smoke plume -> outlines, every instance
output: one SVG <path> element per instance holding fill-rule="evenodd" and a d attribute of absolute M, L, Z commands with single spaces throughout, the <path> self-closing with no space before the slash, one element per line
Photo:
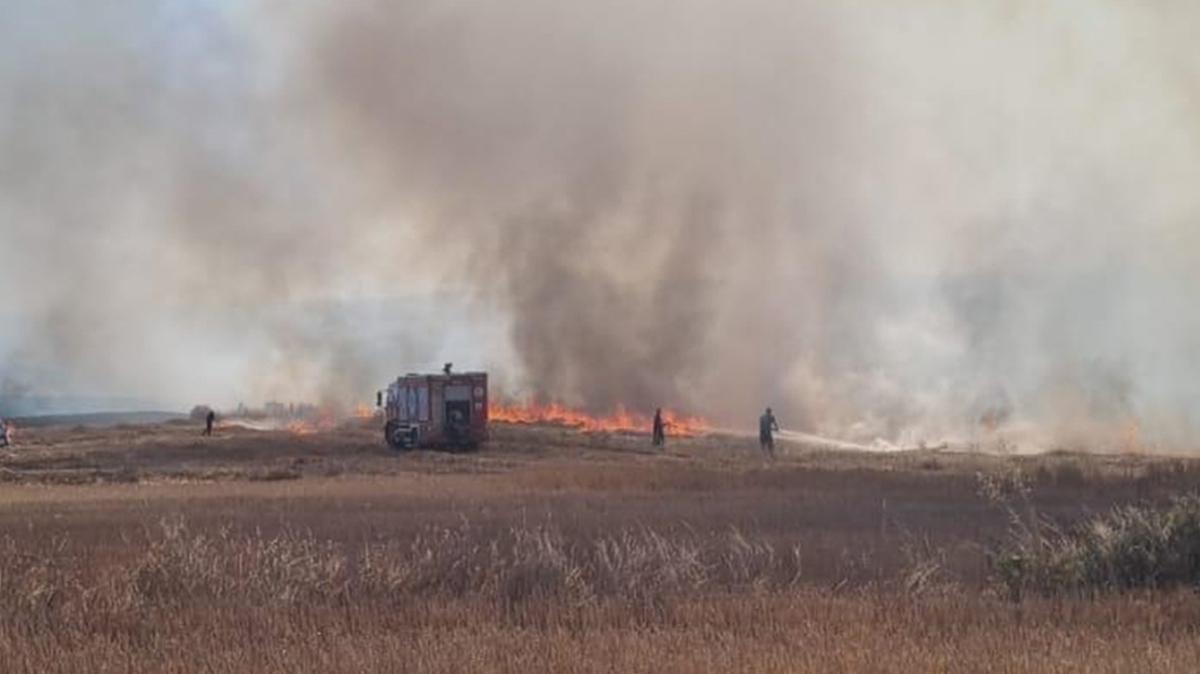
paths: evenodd
<path fill-rule="evenodd" d="M 1200 324 L 1189 295 L 1200 275 L 1200 127 L 1195 84 L 1200 67 L 1188 30 L 1200 13 L 1179 3 L 933 3 L 659 0 L 583 4 L 536 0 L 492 4 L 431 0 L 274 3 L 49 2 L 5 7 L 0 27 L 0 377 L 46 389 L 102 391 L 170 400 L 365 397 L 398 372 L 447 360 L 493 369 L 516 392 L 593 409 L 673 407 L 745 427 L 769 404 L 786 426 L 865 442 L 1012 441 L 1042 446 L 1191 448 L 1200 419 Z"/>

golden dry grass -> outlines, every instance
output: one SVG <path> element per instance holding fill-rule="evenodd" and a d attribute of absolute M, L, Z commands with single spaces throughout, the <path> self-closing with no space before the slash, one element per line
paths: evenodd
<path fill-rule="evenodd" d="M 368 426 L 303 437 L 238 430 L 204 442 L 190 425 L 107 429 L 30 429 L 0 467 L 0 659 L 4 671 L 45 672 L 678 671 L 938 671 L 1067 672 L 1192 671 L 1200 655 L 1200 603 L 1190 591 L 1146 592 L 1081 599 L 1007 600 L 995 581 L 988 554 L 1009 535 L 1009 516 L 988 493 L 1020 479 L 1040 514 L 1064 525 L 1120 504 L 1162 502 L 1194 486 L 1198 465 L 1186 459 L 1066 455 L 1007 457 L 921 452 L 891 455 L 846 454 L 793 446 L 772 464 L 739 439 L 711 438 L 672 443 L 668 454 L 653 454 L 639 436 L 582 436 L 559 429 L 498 428 L 493 444 L 481 454 L 388 454 Z"/>

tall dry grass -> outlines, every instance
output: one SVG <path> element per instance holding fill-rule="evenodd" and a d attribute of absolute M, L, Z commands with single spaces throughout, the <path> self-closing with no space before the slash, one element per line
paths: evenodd
<path fill-rule="evenodd" d="M 720 536 L 630 528 L 579 545 L 552 527 L 514 528 L 494 533 L 465 522 L 455 527 L 430 527 L 409 541 L 353 547 L 294 531 L 271 535 L 195 529 L 182 519 L 170 519 L 160 524 L 147 544 L 96 569 L 64 548 L 53 554 L 28 554 L 9 537 L 0 547 L 0 649 L 4 671 L 39 672 L 148 671 L 198 672 L 529 671 L 769 671 L 1027 671 L 1094 672 L 1190 670 L 1200 653 L 1200 606 L 1188 596 L 1117 597 L 1095 601 L 1027 601 L 1017 605 L 978 591 L 906 592 L 902 584 L 820 588 L 803 583 L 802 553 L 735 530 Z"/>
<path fill-rule="evenodd" d="M 160 606 L 178 607 L 239 602 L 278 607 L 382 600 L 400 603 L 430 597 L 485 600 L 506 615 L 529 601 L 553 600 L 575 605 L 611 598 L 646 606 L 657 606 L 670 597 L 700 592 L 777 591 L 796 586 L 802 575 L 800 547 L 779 549 L 771 542 L 731 530 L 720 536 L 684 532 L 666 536 L 646 527 L 626 529 L 582 543 L 549 526 L 516 527 L 500 531 L 484 530 L 464 520 L 458 527 L 427 527 L 405 542 L 367 544 L 357 549 L 295 530 L 265 537 L 262 533 L 235 535 L 227 528 L 199 532 L 178 518 L 161 521 L 158 531 L 141 553 L 98 572 L 58 551 L 23 553 L 13 538 L 0 539 L 0 620 L 19 623 L 33 615 L 69 620 L 76 614 Z"/>
<path fill-rule="evenodd" d="M 628 438 L 586 439 L 555 432 L 501 434 L 490 451 L 470 456 L 386 454 L 373 435 L 305 438 L 301 443 L 249 432 L 202 443 L 189 428 L 35 435 L 46 443 L 2 462 L 18 482 L 101 481 L 84 486 L 7 486 L 0 493 L 0 672 L 348 672 L 381 671 L 721 672 L 938 671 L 1071 672 L 1192 671 L 1200 656 L 1200 605 L 1186 584 L 1133 582 L 1096 592 L 1043 592 L 1026 583 L 1014 601 L 1000 559 L 1032 540 L 1040 561 L 1067 559 L 1097 511 L 1108 530 L 1099 549 L 1162 551 L 1184 537 L 1157 518 L 1198 474 L 1196 462 L 1083 456 L 983 457 L 930 452 L 874 456 L 812 452 L 764 463 L 757 454 L 709 440 L 666 455 L 640 453 Z M 136 477 L 117 486 L 103 483 L 127 471 Z"/>

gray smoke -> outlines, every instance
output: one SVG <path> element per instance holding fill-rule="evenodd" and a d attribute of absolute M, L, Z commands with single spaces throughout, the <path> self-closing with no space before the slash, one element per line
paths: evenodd
<path fill-rule="evenodd" d="M 1200 319 L 1190 307 L 1200 261 L 1200 126 L 1195 91 L 1200 65 L 1187 30 L 1200 13 L 1182 4 L 1050 3 L 915 4 L 688 0 L 473 3 L 427 0 L 229 5 L 143 2 L 93 3 L 6 4 L 0 28 L 0 280 L 0 374 L 39 386 L 144 393 L 174 400 L 247 396 L 346 399 L 371 391 L 399 370 L 449 359 L 492 368 L 516 391 L 607 412 L 615 406 L 683 408 L 743 427 L 771 404 L 787 426 L 864 441 L 1012 440 L 1044 446 L 1192 445 L 1200 418 Z M 505 328 L 505 344 L 447 336 Z"/>

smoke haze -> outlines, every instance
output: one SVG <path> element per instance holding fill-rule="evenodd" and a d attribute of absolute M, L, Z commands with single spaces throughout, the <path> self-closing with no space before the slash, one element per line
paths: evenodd
<path fill-rule="evenodd" d="M 150 397 L 171 405 L 263 399 L 361 401 L 398 372 L 451 360 L 496 371 L 509 391 L 596 409 L 672 407 L 746 427 L 770 404 L 786 426 L 861 442 L 1015 441 L 1040 446 L 1193 448 L 1200 417 L 1200 317 L 1192 308 L 1200 258 L 1200 57 L 1189 33 L 1200 13 L 1185 3 L 1001 2 L 955 7 L 937 3 L 668 0 L 567 3 L 552 0 L 252 3 L 48 0 L 0 5 L 0 374 L 8 388 Z"/>

